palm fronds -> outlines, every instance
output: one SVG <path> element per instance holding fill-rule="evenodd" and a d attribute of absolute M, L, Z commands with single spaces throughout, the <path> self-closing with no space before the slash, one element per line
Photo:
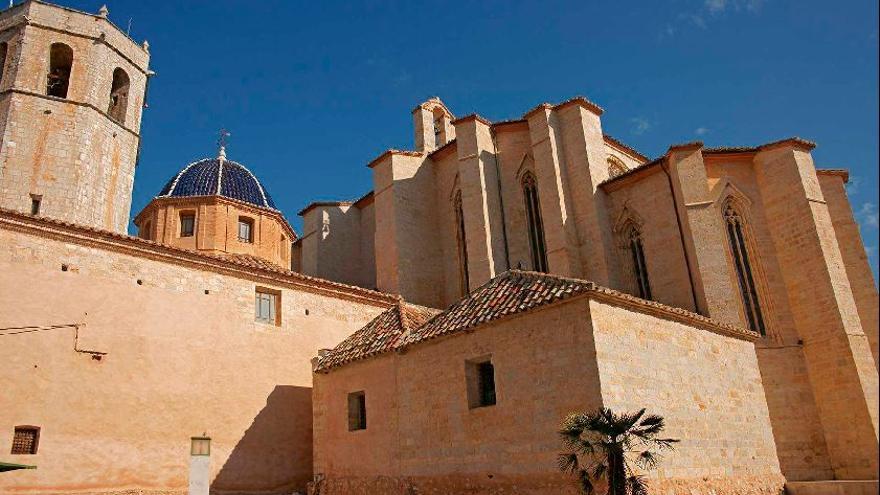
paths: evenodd
<path fill-rule="evenodd" d="M 560 470 L 564 473 L 575 476 L 582 493 L 588 495 L 595 493 L 596 483 L 607 482 L 607 495 L 647 495 L 647 483 L 642 475 L 634 471 L 633 465 L 644 471 L 655 469 L 660 459 L 660 454 L 654 451 L 674 450 L 677 439 L 657 437 L 665 429 L 665 421 L 660 415 L 647 414 L 645 409 L 630 413 L 616 413 L 605 407 L 591 413 L 572 413 L 561 422 L 559 433 L 566 451 L 559 454 L 558 463 Z"/>

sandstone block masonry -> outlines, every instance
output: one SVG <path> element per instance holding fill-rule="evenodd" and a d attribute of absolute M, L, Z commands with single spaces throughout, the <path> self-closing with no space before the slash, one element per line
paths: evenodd
<path fill-rule="evenodd" d="M 289 271 L 239 263 L 141 240 L 30 217 L 0 209 L 0 340 L 0 358 L 5 370 L 0 379 L 0 451 L 3 461 L 39 466 L 36 470 L 20 471 L 0 476 L 0 493 L 31 494 L 69 492 L 132 493 L 128 490 L 181 494 L 186 492 L 191 437 L 210 436 L 212 490 L 222 491 L 279 492 L 303 491 L 312 477 L 311 358 L 319 349 L 333 346 L 394 302 L 392 298 L 370 291 L 302 277 Z M 14 426 L 31 425 L 41 428 L 37 455 L 10 455 Z M 255 292 L 266 291 L 275 297 L 279 319 L 270 323 L 255 320 Z M 42 329 L 8 337 L 11 328 Z"/>
<path fill-rule="evenodd" d="M 15 6 L 0 14 L 0 52 L 5 53 L 0 78 L 0 206 L 26 212 L 36 209 L 42 214 L 120 233 L 127 232 L 133 182 L 140 141 L 140 122 L 149 71 L 147 45 L 136 44 L 106 18 L 106 13 L 92 15 L 31 0 Z"/>

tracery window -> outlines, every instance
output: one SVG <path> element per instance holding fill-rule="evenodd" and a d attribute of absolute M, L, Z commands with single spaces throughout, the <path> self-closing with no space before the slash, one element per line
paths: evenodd
<path fill-rule="evenodd" d="M 629 170 L 626 166 L 621 160 L 614 156 L 610 156 L 607 160 L 608 166 L 608 170 L 609 178 L 613 178 L 621 175 L 627 172 Z"/>
<path fill-rule="evenodd" d="M 754 277 L 754 271 L 749 256 L 748 243 L 745 235 L 746 231 L 742 216 L 730 201 L 725 204 L 724 213 L 728 239 L 736 273 L 746 318 L 750 329 L 763 335 L 767 334 Z"/>
<path fill-rule="evenodd" d="M 521 182 L 525 203 L 527 226 L 532 262 L 532 267 L 534 271 L 544 272 L 548 272 L 543 226 L 540 209 L 536 180 L 532 173 L 528 172 L 523 175 Z"/>
<path fill-rule="evenodd" d="M 461 192 L 460 190 L 454 196 L 453 204 L 456 224 L 456 233 L 457 249 L 459 268 L 460 296 L 466 296 L 469 292 L 469 283 L 468 266 L 467 245 Z"/>
<path fill-rule="evenodd" d="M 643 299 L 652 299 L 651 291 L 641 234 L 640 230 L 634 225 L 630 225 L 626 232 L 626 238 L 632 261 L 633 272 L 639 297 Z"/>
<path fill-rule="evenodd" d="M 67 98 L 70 78 L 73 60 L 73 51 L 71 47 L 63 43 L 53 43 L 50 47 L 50 64 L 49 71 L 47 75 L 47 84 L 46 95 L 62 98 Z"/>

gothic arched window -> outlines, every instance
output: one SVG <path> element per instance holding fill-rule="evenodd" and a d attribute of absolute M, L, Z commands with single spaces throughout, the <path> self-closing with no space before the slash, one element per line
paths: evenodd
<path fill-rule="evenodd" d="M 639 298 L 651 300 L 652 297 L 644 251 L 640 230 L 634 225 L 630 225 L 625 232 L 626 239 L 632 262 L 633 272 Z"/>
<path fill-rule="evenodd" d="M 750 329 L 764 336 L 766 332 L 765 325 L 753 273 L 754 273 L 749 256 L 748 242 L 745 236 L 746 231 L 742 217 L 732 202 L 728 201 L 725 205 L 723 210 L 731 253 L 733 260 L 746 318 Z"/>
<path fill-rule="evenodd" d="M 608 172 L 609 178 L 613 178 L 625 173 L 629 170 L 622 161 L 616 157 L 611 156 L 607 159 L 608 167 Z"/>
<path fill-rule="evenodd" d="M 47 86 L 46 95 L 62 98 L 67 98 L 70 77 L 72 68 L 73 58 L 73 51 L 71 47 L 63 43 L 53 43 L 50 47 L 50 62 L 49 71 L 47 75 Z"/>
<path fill-rule="evenodd" d="M 465 297 L 469 292 L 469 283 L 468 266 L 467 247 L 461 190 L 455 194 L 453 202 L 456 226 L 456 231 L 457 251 L 459 267 L 459 273 L 460 295 Z"/>
<path fill-rule="evenodd" d="M 115 120 L 121 123 L 125 122 L 128 100 L 130 81 L 128 74 L 121 68 L 116 68 L 113 73 L 108 108 L 108 114 Z"/>
<path fill-rule="evenodd" d="M 534 271 L 544 272 L 548 272 L 548 265 L 546 255 L 543 226 L 540 210 L 540 206 L 536 181 L 534 176 L 530 171 L 522 176 L 522 186 L 525 204 L 528 235 L 532 259 L 532 267 Z"/>

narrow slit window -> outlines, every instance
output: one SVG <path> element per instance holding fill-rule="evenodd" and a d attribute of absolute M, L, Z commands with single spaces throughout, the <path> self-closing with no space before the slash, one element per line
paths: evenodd
<path fill-rule="evenodd" d="M 257 288 L 255 292 L 255 319 L 260 322 L 276 325 L 280 324 L 277 308 L 279 301 L 280 293 L 267 289 Z"/>
<path fill-rule="evenodd" d="M 128 100 L 130 81 L 128 74 L 121 68 L 116 68 L 113 73 L 108 108 L 108 113 L 111 118 L 121 123 L 125 123 L 126 114 L 128 105 Z"/>
<path fill-rule="evenodd" d="M 348 393 L 348 417 L 349 431 L 365 430 L 367 427 L 367 414 L 365 392 L 363 391 Z"/>
<path fill-rule="evenodd" d="M 73 51 L 71 47 L 63 43 L 53 43 L 50 47 L 50 64 L 49 71 L 47 75 L 47 84 L 46 95 L 62 98 L 67 98 L 73 61 Z"/>
<path fill-rule="evenodd" d="M 489 357 L 465 362 L 467 384 L 468 404 L 471 409 L 496 405 L 495 368 Z"/>
<path fill-rule="evenodd" d="M 195 221 L 195 215 L 192 213 L 182 213 L 180 216 L 180 237 L 191 237 L 194 235 Z"/>
<path fill-rule="evenodd" d="M 0 83 L 2 83 L 4 74 L 8 50 L 8 44 L 5 42 L 0 42 Z"/>
<path fill-rule="evenodd" d="M 459 292 L 462 297 L 469 293 L 469 283 L 468 266 L 467 245 L 461 191 L 458 191 L 454 198 L 454 204 L 456 227 L 456 235 L 459 270 Z"/>
<path fill-rule="evenodd" d="M 535 176 L 530 173 L 526 173 L 523 177 L 522 182 L 522 186 L 525 203 L 527 227 L 533 270 L 540 272 L 548 272 L 545 244 L 543 226 L 540 210 L 540 206 Z"/>
<path fill-rule="evenodd" d="M 31 215 L 36 216 L 40 214 L 41 209 L 42 197 L 41 195 L 31 194 Z"/>
<path fill-rule="evenodd" d="M 724 210 L 728 238 L 746 318 L 750 329 L 762 335 L 766 335 L 766 329 L 756 285 L 754 279 L 752 266 L 750 260 L 747 241 L 744 234 L 745 230 L 742 217 L 736 210 L 732 204 L 728 203 Z"/>
<path fill-rule="evenodd" d="M 631 227 L 628 236 L 628 241 L 630 253 L 632 260 L 633 271 L 639 298 L 651 300 L 652 298 L 651 290 L 648 275 L 647 264 L 645 258 L 641 234 L 635 227 Z"/>
<path fill-rule="evenodd" d="M 240 242 L 251 243 L 253 242 L 253 220 L 248 218 L 240 217 L 238 223 L 238 239 Z"/>
<path fill-rule="evenodd" d="M 37 453 L 39 440 L 40 428 L 32 426 L 18 426 L 14 428 L 14 433 L 11 454 L 18 455 L 33 455 Z"/>

